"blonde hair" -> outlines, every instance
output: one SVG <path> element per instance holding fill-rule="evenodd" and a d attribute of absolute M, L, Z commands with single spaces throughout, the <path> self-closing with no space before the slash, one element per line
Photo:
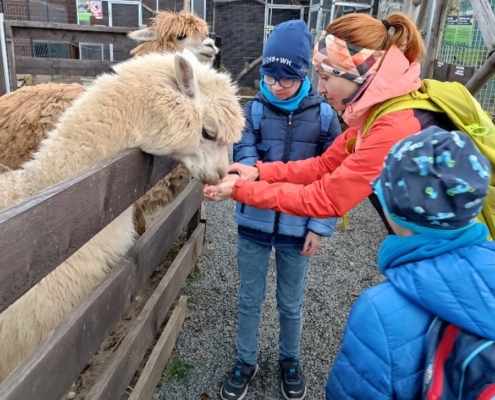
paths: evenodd
<path fill-rule="evenodd" d="M 421 61 L 425 58 L 426 50 L 421 35 L 412 20 L 402 13 L 394 13 L 389 15 L 386 20 L 391 26 L 390 34 L 383 22 L 374 18 L 367 14 L 353 13 L 341 17 L 335 20 L 327 26 L 326 32 L 353 45 L 364 48 L 376 50 L 383 50 L 387 51 L 392 45 L 396 45 L 404 54 L 410 63 L 417 61 Z"/>

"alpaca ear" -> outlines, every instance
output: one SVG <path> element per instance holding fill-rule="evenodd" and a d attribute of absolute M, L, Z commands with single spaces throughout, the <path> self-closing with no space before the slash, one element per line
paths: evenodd
<path fill-rule="evenodd" d="M 128 37 L 136 41 L 140 42 L 153 41 L 157 40 L 157 34 L 155 29 L 150 27 L 146 28 L 140 30 L 132 31 L 127 34 Z"/>
<path fill-rule="evenodd" d="M 191 98 L 194 98 L 197 90 L 196 85 L 196 80 L 193 68 L 189 61 L 185 57 L 180 54 L 175 54 L 175 68 L 176 76 L 178 83 L 180 89 L 182 93 Z"/>

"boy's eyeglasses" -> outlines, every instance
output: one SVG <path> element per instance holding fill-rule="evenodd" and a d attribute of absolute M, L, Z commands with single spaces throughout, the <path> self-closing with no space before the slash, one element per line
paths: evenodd
<path fill-rule="evenodd" d="M 273 86 L 277 81 L 281 87 L 284 88 L 289 88 L 293 87 L 295 80 L 296 79 L 288 78 L 281 78 L 277 79 L 273 77 L 266 75 L 265 74 L 263 78 L 265 83 L 269 86 Z"/>

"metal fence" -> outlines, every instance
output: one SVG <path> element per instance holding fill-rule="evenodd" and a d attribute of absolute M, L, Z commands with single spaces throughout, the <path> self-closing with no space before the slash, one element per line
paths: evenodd
<path fill-rule="evenodd" d="M 2 11 L 6 20 L 13 20 L 43 22 L 68 23 L 68 15 L 67 8 L 62 5 L 57 5 L 37 0 L 4 0 L 0 3 Z M 53 57 L 62 58 L 70 58 L 70 48 L 68 43 L 40 42 L 35 42 L 28 39 L 14 39 L 14 51 L 17 56 Z"/>

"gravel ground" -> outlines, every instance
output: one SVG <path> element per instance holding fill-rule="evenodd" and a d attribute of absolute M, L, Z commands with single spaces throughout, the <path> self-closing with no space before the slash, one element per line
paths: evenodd
<path fill-rule="evenodd" d="M 186 319 L 174 351 L 180 360 L 186 360 L 194 365 L 187 378 L 166 383 L 156 391 L 153 400 L 197 400 L 219 399 L 220 386 L 236 357 L 236 328 L 238 276 L 236 266 L 236 248 L 237 234 L 234 218 L 235 207 L 233 200 L 220 203 L 206 203 L 207 221 L 205 248 L 214 249 L 213 253 L 200 259 L 201 271 L 196 277 L 188 280 L 182 292 L 189 297 Z M 338 351 L 347 316 L 357 294 L 382 280 L 376 265 L 377 248 L 387 233 L 370 202 L 366 200 L 349 213 L 349 230 L 343 231 L 340 220 L 333 236 L 324 240 L 322 247 L 312 259 L 307 276 L 301 354 L 308 390 L 307 399 L 324 399 L 324 386 L 329 369 Z M 267 298 L 264 306 L 259 337 L 259 359 L 260 371 L 251 384 L 245 400 L 266 399 L 281 399 L 278 365 L 278 316 L 275 299 L 275 276 L 274 261 L 272 257 L 268 281 Z"/>

